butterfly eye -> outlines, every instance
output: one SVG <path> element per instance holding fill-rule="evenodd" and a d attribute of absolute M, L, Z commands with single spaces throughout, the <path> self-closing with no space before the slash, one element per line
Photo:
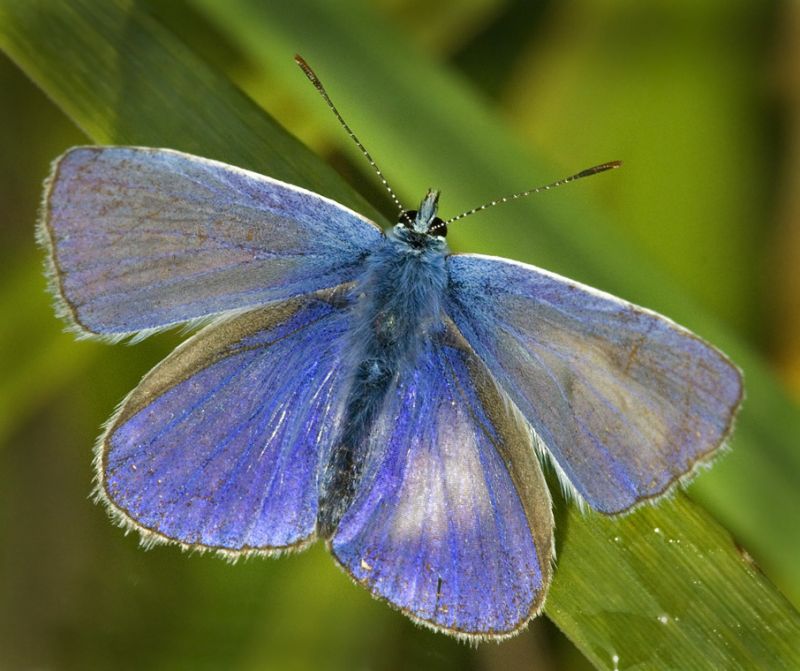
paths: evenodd
<path fill-rule="evenodd" d="M 445 221 L 438 217 L 435 217 L 432 222 L 428 230 L 428 234 L 441 237 L 443 238 L 447 236 L 447 226 Z"/>
<path fill-rule="evenodd" d="M 413 226 L 416 219 L 417 214 L 417 210 L 408 210 L 401 213 L 398 220 L 398 223 L 401 224 L 407 228 L 413 230 Z"/>

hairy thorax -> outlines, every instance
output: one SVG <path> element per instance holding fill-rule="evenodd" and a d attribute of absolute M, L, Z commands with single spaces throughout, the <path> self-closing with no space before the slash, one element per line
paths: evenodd
<path fill-rule="evenodd" d="M 420 342 L 442 328 L 442 301 L 446 285 L 445 255 L 447 246 L 442 239 L 414 232 L 401 227 L 395 227 L 367 260 L 366 271 L 357 286 L 356 325 L 354 335 L 353 352 L 366 358 L 375 357 L 398 361 L 413 355 Z"/>

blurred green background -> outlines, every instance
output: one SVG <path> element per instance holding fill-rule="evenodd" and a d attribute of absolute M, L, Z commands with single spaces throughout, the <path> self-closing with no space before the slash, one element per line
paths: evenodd
<path fill-rule="evenodd" d="M 530 2 L 507 0 L 258 3 L 205 0 L 55 3 L 0 0 L 0 117 L 0 363 L 0 669 L 486 669 L 691 668 L 679 662 L 708 652 L 709 668 L 785 668 L 799 645 L 796 610 L 800 597 L 800 240 L 800 11 L 797 3 L 738 0 L 573 0 Z M 441 211 L 446 217 L 503 194 L 540 184 L 602 161 L 621 158 L 625 168 L 521 203 L 504 206 L 453 226 L 449 240 L 455 249 L 500 254 L 543 265 L 664 312 L 722 346 L 746 371 L 748 398 L 730 453 L 697 480 L 690 494 L 616 522 L 559 511 L 559 573 L 547 614 L 516 639 L 475 649 L 417 628 L 349 582 L 319 546 L 297 557 L 229 563 L 164 547 L 145 552 L 88 499 L 92 486 L 91 447 L 103 421 L 143 374 L 181 340 L 179 334 L 163 334 L 131 348 L 73 341 L 54 317 L 32 234 L 48 163 L 69 146 L 95 141 L 173 146 L 255 168 L 318 189 L 370 214 L 393 215 L 390 203 L 291 58 L 296 51 L 306 56 L 404 201 L 414 205 L 428 185 L 443 189 Z M 687 611 L 707 606 L 688 626 L 674 618 L 669 634 L 651 616 L 676 605 L 662 600 L 655 610 L 636 601 L 614 575 L 617 552 L 581 536 L 583 527 L 632 548 L 631 567 L 670 579 L 700 567 L 719 604 L 687 591 Z M 689 559 L 641 534 L 653 518 L 675 521 L 675 544 L 683 524 L 698 538 L 720 532 Z M 230 82 L 332 165 L 365 200 L 268 124 L 260 110 L 237 93 Z M 754 640 L 779 629 L 786 650 L 756 649 L 736 626 L 746 621 Z M 587 616 L 591 597 L 618 602 L 613 615 Z M 759 612 L 729 613 L 739 595 Z M 174 74 L 198 77 L 194 90 Z M 252 142 L 239 128 L 255 129 Z"/>

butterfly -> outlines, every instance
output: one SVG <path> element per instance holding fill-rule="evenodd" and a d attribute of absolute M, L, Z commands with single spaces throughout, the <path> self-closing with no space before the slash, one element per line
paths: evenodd
<path fill-rule="evenodd" d="M 616 515 L 664 494 L 725 442 L 742 396 L 741 373 L 721 352 L 665 317 L 542 269 L 506 259 L 447 251 L 447 225 L 487 205 L 446 221 L 437 216 L 439 192 L 429 190 L 416 211 L 401 210 L 396 224 L 385 232 L 366 218 L 316 193 L 232 166 L 168 149 L 93 146 L 73 148 L 53 163 L 39 231 L 59 312 L 79 335 L 110 340 L 138 338 L 182 323 L 201 328 L 145 376 L 110 419 L 96 447 L 97 491 L 117 523 L 140 532 L 145 545 L 169 540 L 185 548 L 213 550 L 230 557 L 301 550 L 320 538 L 351 578 L 420 624 L 469 640 L 500 639 L 516 633 L 542 609 L 552 576 L 554 556 L 552 503 L 539 460 L 546 457 L 569 493 L 596 511 Z M 377 166 L 336 110 L 316 76 L 299 57 L 298 62 L 381 177 Z M 555 185 L 618 166 L 614 162 L 584 171 Z"/>

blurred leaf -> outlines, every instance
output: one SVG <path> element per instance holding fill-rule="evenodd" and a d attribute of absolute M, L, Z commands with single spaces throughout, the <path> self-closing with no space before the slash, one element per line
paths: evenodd
<path fill-rule="evenodd" d="M 208 69 L 193 53 L 137 8 L 139 3 L 116 0 L 108 3 L 84 1 L 53 8 L 43 1 L 5 0 L 0 6 L 0 36 L 8 53 L 62 108 L 88 136 L 98 143 L 163 145 L 264 171 L 267 167 L 273 177 L 316 187 L 331 197 L 364 210 L 367 206 L 337 174 L 274 122 L 227 80 Z M 65 44 L 40 38 L 51 32 L 68 40 Z M 35 34 L 21 33 L 23 23 L 30 21 Z M 172 61 L 183 64 L 178 70 L 164 66 Z M 204 128 L 203 135 L 187 132 L 187 128 Z M 83 14 L 90 8 L 90 18 Z"/>
<path fill-rule="evenodd" d="M 29 417 L 33 410 L 39 407 L 45 397 L 85 366 L 97 344 L 75 343 L 74 336 L 64 333 L 53 335 L 41 318 L 52 320 L 52 312 L 49 308 L 50 298 L 46 291 L 40 258 L 24 258 L 11 274 L 10 280 L 0 288 L 0 313 L 15 316 L 15 328 L 0 330 L 0 352 L 13 352 L 13 356 L 7 358 L 0 382 L 0 445 L 4 445 L 12 429 Z M 31 286 L 40 290 L 32 293 Z"/>
<path fill-rule="evenodd" d="M 558 534 L 559 566 L 546 611 L 596 665 L 608 668 L 636 663 L 647 668 L 748 668 L 758 665 L 797 667 L 800 624 L 796 612 L 736 548 L 725 531 L 683 494 L 655 508 L 646 508 L 619 520 L 562 510 Z M 95 141 L 166 145 L 238 164 L 314 189 L 365 210 L 334 173 L 278 127 L 224 79 L 214 74 L 191 52 L 132 3 L 78 1 L 59 3 L 7 1 L 0 3 L 0 45 Z M 348 117 L 363 99 L 381 120 L 371 125 L 363 108 L 351 125 L 374 133 L 382 156 L 398 156 L 403 178 L 397 180 L 401 193 L 420 194 L 428 184 L 446 182 L 447 194 L 465 207 L 540 179 L 543 175 L 465 89 L 404 46 L 400 37 L 357 4 L 314 5 L 298 1 L 278 7 L 240 2 L 203 4 L 259 57 L 274 58 L 291 70 L 291 54 L 300 50 L 319 69 Z M 792 459 L 772 422 L 778 419 L 775 408 L 786 407 L 785 421 L 797 424 L 796 412 L 780 398 L 759 362 L 709 320 L 692 314 L 681 296 L 645 265 L 637 266 L 635 250 L 611 231 L 593 209 L 575 204 L 571 201 L 549 199 L 521 205 L 516 216 L 538 221 L 536 228 L 495 225 L 494 251 L 509 254 L 523 234 L 537 244 L 537 259 L 558 270 L 573 268 L 572 274 L 631 297 L 650 297 L 649 305 L 672 307 L 702 332 L 725 344 L 752 369 L 761 403 L 751 402 L 740 424 L 751 428 L 750 443 L 738 441 L 736 449 L 756 452 L 767 445 Z M 383 87 L 391 92 L 393 106 L 373 95 Z M 407 119 L 422 124 L 409 142 Z M 484 225 L 501 220 L 486 214 Z"/>
<path fill-rule="evenodd" d="M 770 341 L 783 377 L 792 390 L 796 399 L 800 400 L 800 273 L 798 269 L 800 257 L 800 6 L 796 3 L 780 3 L 779 32 L 775 48 L 778 74 L 779 102 L 786 140 L 782 144 L 783 175 L 778 183 L 778 226 L 774 245 L 769 251 L 767 271 L 770 306 L 772 310 Z"/>
<path fill-rule="evenodd" d="M 420 46 L 435 53 L 447 53 L 459 48 L 506 4 L 508 0 L 440 0 L 434 4 L 426 0 L 373 0 L 372 4 L 390 17 L 407 36 L 412 36 Z"/>
<path fill-rule="evenodd" d="M 758 124 L 763 95 L 759 87 L 759 52 L 763 50 L 758 18 L 766 13 L 760 5 L 729 2 L 698 18 L 698 6 L 682 2 L 643 4 L 635 0 L 611 0 L 600 4 L 589 0 L 570 0 L 551 13 L 546 39 L 531 42 L 516 66 L 505 95 L 516 126 L 537 146 L 568 164 L 588 154 L 612 154 L 626 161 L 626 176 L 610 185 L 607 196 L 618 213 L 617 224 L 687 292 L 692 294 L 705 309 L 750 334 L 761 324 L 758 310 L 762 266 L 758 255 L 774 173 L 767 155 L 766 124 Z"/>

